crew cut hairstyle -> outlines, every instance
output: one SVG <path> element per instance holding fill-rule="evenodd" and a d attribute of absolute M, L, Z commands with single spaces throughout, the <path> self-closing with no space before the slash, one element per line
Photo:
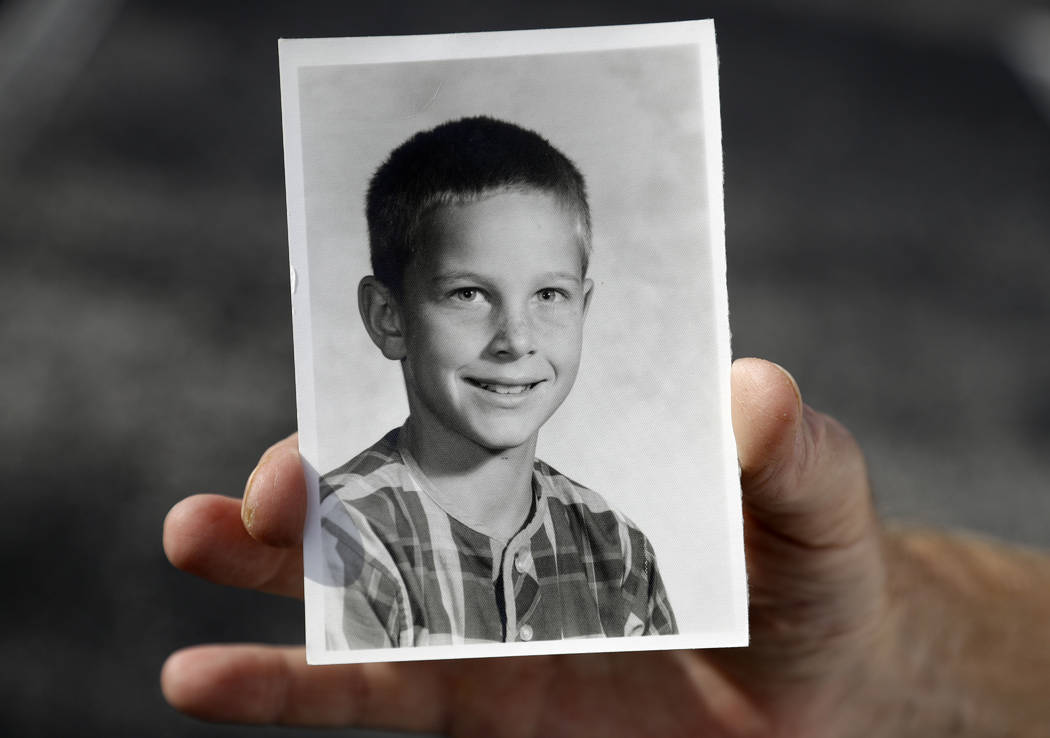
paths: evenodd
<path fill-rule="evenodd" d="M 453 120 L 416 134 L 393 150 L 371 179 L 367 193 L 366 206 L 371 262 L 375 277 L 398 294 L 402 292 L 404 272 L 418 252 L 427 218 L 438 206 L 473 202 L 495 192 L 538 190 L 552 195 L 576 216 L 583 274 L 587 271 L 591 240 L 591 223 L 584 178 L 572 161 L 537 133 L 514 124 L 485 116 Z"/>

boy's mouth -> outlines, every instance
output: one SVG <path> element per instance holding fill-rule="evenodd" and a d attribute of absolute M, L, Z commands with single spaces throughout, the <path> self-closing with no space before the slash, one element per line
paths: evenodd
<path fill-rule="evenodd" d="M 472 378 L 467 378 L 467 381 L 473 385 L 487 391 L 502 395 L 519 395 L 530 391 L 536 387 L 540 382 L 521 384 L 511 384 L 488 382 Z"/>

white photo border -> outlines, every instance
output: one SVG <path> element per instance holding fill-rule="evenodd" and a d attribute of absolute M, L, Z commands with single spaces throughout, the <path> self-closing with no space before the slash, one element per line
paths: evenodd
<path fill-rule="evenodd" d="M 459 658 L 539 654 L 741 646 L 748 643 L 747 594 L 736 448 L 731 425 L 729 374 L 731 359 L 726 276 L 721 128 L 718 93 L 718 62 L 712 20 L 638 25 L 419 36 L 279 40 L 291 276 L 295 373 L 300 450 L 307 476 L 308 507 L 304 538 L 304 550 L 307 662 L 314 664 Z M 331 651 L 325 646 L 323 615 L 322 557 L 320 547 L 319 470 L 318 398 L 315 391 L 314 318 L 311 312 L 306 198 L 299 71 L 309 67 L 338 66 L 606 51 L 695 45 L 700 59 L 700 107 L 703 114 L 707 242 L 696 245 L 710 257 L 713 326 L 710 341 L 719 371 L 707 380 L 716 383 L 720 464 L 727 477 L 736 480 L 736 488 L 718 491 L 726 495 L 725 516 L 731 626 L 715 631 L 681 633 L 676 635 L 577 639 L 547 641 Z"/>

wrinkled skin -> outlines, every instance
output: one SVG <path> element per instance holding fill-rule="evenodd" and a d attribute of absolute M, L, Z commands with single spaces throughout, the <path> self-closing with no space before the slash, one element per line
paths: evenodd
<path fill-rule="evenodd" d="M 453 736 L 541 737 L 560 736 L 753 736 L 793 738 L 894 735 L 893 655 L 897 638 L 887 568 L 892 551 L 873 511 L 864 460 L 852 437 L 837 422 L 804 406 L 795 381 L 777 365 L 754 359 L 737 360 L 732 372 L 733 420 L 741 465 L 750 596 L 751 644 L 748 648 L 701 651 L 668 651 L 308 667 L 301 647 L 282 648 L 256 645 L 201 646 L 174 653 L 163 667 L 161 687 L 177 709 L 206 720 L 336 726 L 343 725 L 438 732 Z M 174 507 L 165 521 L 164 547 L 173 565 L 220 584 L 252 588 L 292 597 L 302 597 L 301 535 L 306 496 L 294 435 L 268 449 L 252 476 L 244 502 L 214 495 L 191 496 Z"/>

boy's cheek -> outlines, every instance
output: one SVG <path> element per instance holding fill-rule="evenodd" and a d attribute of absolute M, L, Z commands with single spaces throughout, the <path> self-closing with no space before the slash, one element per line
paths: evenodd
<path fill-rule="evenodd" d="M 547 308 L 537 314 L 536 322 L 562 332 L 572 331 L 581 332 L 584 324 L 586 312 L 581 303 L 568 302 L 557 307 Z"/>
<path fill-rule="evenodd" d="M 489 321 L 490 316 L 484 306 L 474 306 L 452 307 L 440 305 L 429 309 L 423 317 L 424 330 L 433 334 L 452 333 L 482 329 Z"/>
<path fill-rule="evenodd" d="M 418 319 L 413 321 L 409 329 L 416 343 L 421 345 L 448 346 L 449 341 L 460 340 L 478 331 L 478 326 L 483 322 L 476 316 L 468 315 L 461 311 L 453 311 L 445 312 L 438 310 L 431 310 L 418 316 Z"/>
<path fill-rule="evenodd" d="M 574 349 L 578 353 L 582 346 L 584 333 L 582 316 L 574 320 L 568 320 L 563 324 L 558 326 L 557 333 L 557 343 L 570 349 Z"/>

